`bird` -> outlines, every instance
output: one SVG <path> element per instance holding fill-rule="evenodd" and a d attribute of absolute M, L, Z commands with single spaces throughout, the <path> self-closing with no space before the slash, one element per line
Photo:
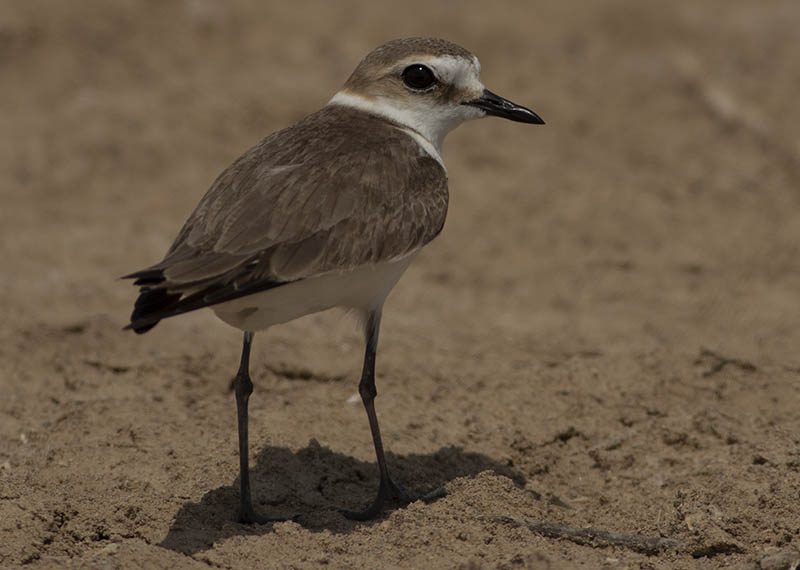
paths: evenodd
<path fill-rule="evenodd" d="M 224 322 L 243 332 L 241 359 L 234 381 L 240 462 L 238 522 L 261 523 L 277 520 L 257 513 L 252 504 L 248 458 L 248 402 L 254 387 L 248 369 L 254 333 L 303 316 L 336 307 L 356 312 L 363 324 L 365 350 L 359 390 L 371 431 L 380 476 L 375 499 L 363 510 L 341 512 L 350 519 L 367 520 L 380 516 L 389 500 L 407 504 L 416 499 L 389 476 L 375 406 L 375 363 L 384 300 L 422 248 L 442 232 L 448 208 L 447 171 L 441 156 L 444 136 L 465 121 L 491 116 L 529 124 L 545 124 L 537 113 L 489 91 L 480 80 L 481 63 L 468 49 L 440 38 L 411 37 L 389 41 L 367 54 L 343 85 L 323 107 L 295 123 L 263 138 L 222 171 L 210 186 L 160 262 L 125 276 L 141 289 L 126 329 L 145 334 L 163 319 L 208 307 Z"/>

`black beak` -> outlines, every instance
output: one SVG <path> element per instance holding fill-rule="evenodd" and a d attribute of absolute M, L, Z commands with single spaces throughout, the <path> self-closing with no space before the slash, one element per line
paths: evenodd
<path fill-rule="evenodd" d="M 477 107 L 485 111 L 487 115 L 505 118 L 513 121 L 532 124 L 546 124 L 534 111 L 516 104 L 493 93 L 485 88 L 482 94 L 478 99 L 464 102 L 463 104 Z"/>

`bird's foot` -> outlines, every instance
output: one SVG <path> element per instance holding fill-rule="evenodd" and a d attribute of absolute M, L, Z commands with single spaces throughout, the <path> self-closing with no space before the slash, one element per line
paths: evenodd
<path fill-rule="evenodd" d="M 377 495 L 374 501 L 364 511 L 357 511 L 341 510 L 340 512 L 347 518 L 352 520 L 363 521 L 370 520 L 378 516 L 383 510 L 384 504 L 391 501 L 402 506 L 405 506 L 417 500 L 421 500 L 425 502 L 431 502 L 445 496 L 448 492 L 443 488 L 439 488 L 420 496 L 412 496 L 400 485 L 388 478 L 386 481 L 381 481 Z"/>

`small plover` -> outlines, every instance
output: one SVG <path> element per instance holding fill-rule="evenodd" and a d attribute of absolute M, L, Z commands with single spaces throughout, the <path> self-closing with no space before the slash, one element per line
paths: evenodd
<path fill-rule="evenodd" d="M 161 262 L 126 276 L 141 288 L 127 328 L 143 334 L 163 319 L 209 306 L 221 320 L 244 332 L 241 361 L 234 383 L 238 423 L 240 467 L 239 522 L 268 522 L 252 506 L 248 465 L 248 399 L 254 389 L 249 375 L 249 355 L 254 332 L 335 306 L 353 309 L 363 317 L 366 348 L 359 390 L 368 417 L 381 479 L 376 499 L 364 511 L 344 511 L 351 518 L 362 520 L 376 516 L 390 498 L 406 503 L 414 499 L 389 477 L 374 405 L 376 393 L 374 371 L 383 301 L 420 250 L 443 230 L 448 204 L 447 174 L 441 156 L 444 136 L 464 121 L 492 115 L 523 123 L 544 124 L 536 113 L 488 91 L 479 79 L 480 61 L 465 48 L 435 37 L 392 40 L 366 55 L 344 85 L 322 109 L 263 139 L 233 162 L 215 180 L 177 236 Z"/>

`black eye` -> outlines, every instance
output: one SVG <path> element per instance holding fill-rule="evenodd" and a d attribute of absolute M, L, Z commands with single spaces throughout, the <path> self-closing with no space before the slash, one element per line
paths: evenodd
<path fill-rule="evenodd" d="M 403 71 L 402 76 L 405 85 L 414 90 L 425 90 L 431 87 L 436 81 L 436 79 L 432 71 L 426 66 L 419 64 L 414 64 L 409 66 Z"/>

